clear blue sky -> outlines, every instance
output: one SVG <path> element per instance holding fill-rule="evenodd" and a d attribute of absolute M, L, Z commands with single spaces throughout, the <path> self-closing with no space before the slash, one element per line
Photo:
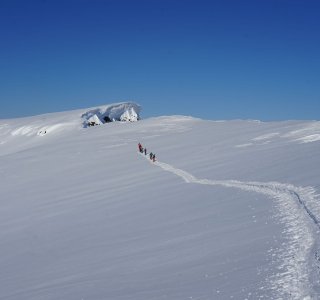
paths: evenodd
<path fill-rule="evenodd" d="M 0 118 L 7 118 L 74 109 L 130 100 L 141 104 L 143 108 L 142 117 L 178 114 L 191 115 L 207 119 L 251 119 L 272 120 L 295 119 L 319 119 L 320 105 L 320 0 L 222 0 L 218 1 L 188 0 L 62 0 L 0 0 Z"/>

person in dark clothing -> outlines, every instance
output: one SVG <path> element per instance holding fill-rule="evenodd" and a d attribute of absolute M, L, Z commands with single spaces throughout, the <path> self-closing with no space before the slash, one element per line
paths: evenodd
<path fill-rule="evenodd" d="M 147 155 L 147 150 L 148 149 L 144 148 L 144 154 Z"/>
<path fill-rule="evenodd" d="M 153 155 L 152 151 L 149 155 L 151 161 L 153 159 Z"/>
<path fill-rule="evenodd" d="M 139 152 L 142 153 L 143 151 L 143 149 L 141 143 L 138 144 Z"/>
<path fill-rule="evenodd" d="M 155 154 L 153 154 L 152 161 L 155 162 L 155 158 L 156 160 L 155 155 Z"/>

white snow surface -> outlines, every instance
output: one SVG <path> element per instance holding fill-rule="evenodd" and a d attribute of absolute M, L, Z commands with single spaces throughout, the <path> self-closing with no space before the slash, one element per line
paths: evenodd
<path fill-rule="evenodd" d="M 10 300 L 31 299 L 145 300 L 164 299 L 318 299 L 320 291 L 319 281 L 320 179 L 320 121 L 259 122 L 255 121 L 208 121 L 182 116 L 171 116 L 145 119 L 138 122 L 113 122 L 83 129 L 83 121 L 95 116 L 101 120 L 105 114 L 113 111 L 115 119 L 138 120 L 139 106 L 121 103 L 94 109 L 82 110 L 0 121 L 0 264 L 0 299 Z M 151 162 L 149 157 L 138 152 L 137 142 L 156 154 L 157 162 Z"/>

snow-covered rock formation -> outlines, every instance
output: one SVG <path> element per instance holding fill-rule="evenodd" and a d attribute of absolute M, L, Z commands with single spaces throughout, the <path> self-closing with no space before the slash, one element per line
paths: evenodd
<path fill-rule="evenodd" d="M 90 110 L 86 112 L 82 115 L 83 123 L 84 127 L 99 125 L 110 122 L 115 121 L 127 121 L 134 122 L 139 120 L 140 106 L 134 103 L 121 103 L 117 104 L 111 105 L 95 108 Z"/>

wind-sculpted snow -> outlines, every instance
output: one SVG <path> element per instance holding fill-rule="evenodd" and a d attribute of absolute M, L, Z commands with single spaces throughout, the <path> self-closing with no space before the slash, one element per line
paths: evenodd
<path fill-rule="evenodd" d="M 288 130 L 285 126 L 282 132 L 269 132 L 262 135 L 257 136 L 253 138 L 249 141 L 241 144 L 235 145 L 236 148 L 244 148 L 254 146 L 259 146 L 274 142 L 284 141 L 283 140 L 302 144 L 306 143 L 319 142 L 320 140 L 320 121 L 312 121 L 305 124 L 301 128 L 293 130 Z"/>
<path fill-rule="evenodd" d="M 320 122 L 318 121 L 314 121 L 306 125 L 302 128 L 295 130 L 289 132 L 283 135 L 284 138 L 288 138 L 293 139 L 301 143 L 306 143 L 320 141 Z"/>
<path fill-rule="evenodd" d="M 302 137 L 297 139 L 297 141 L 301 141 L 301 143 L 308 143 L 313 142 L 320 141 L 320 134 L 313 134 L 311 135 L 304 136 Z"/>
<path fill-rule="evenodd" d="M 281 221 L 285 226 L 285 230 L 288 240 L 286 246 L 277 250 L 278 262 L 278 273 L 274 274 L 267 279 L 269 283 L 269 287 L 273 292 L 275 298 L 284 299 L 311 299 L 310 290 L 308 263 L 309 263 L 311 249 L 315 242 L 312 233 L 309 222 L 306 218 L 306 214 L 310 217 L 314 224 L 320 229 L 320 225 L 317 216 L 320 216 L 320 206 L 315 194 L 315 190 L 311 187 L 296 187 L 290 184 L 284 184 L 276 182 L 269 182 L 265 183 L 259 182 L 243 182 L 235 180 L 220 180 L 198 179 L 191 174 L 183 170 L 175 168 L 168 164 L 159 161 L 154 164 L 160 167 L 166 171 L 173 173 L 182 178 L 186 183 L 217 186 L 218 185 L 230 188 L 237 188 L 242 190 L 265 194 L 275 200 L 278 208 L 278 213 Z M 305 214 L 301 210 L 301 206 L 303 207 Z"/>
<path fill-rule="evenodd" d="M 83 120 L 83 126 L 87 128 L 88 124 L 100 125 L 104 123 L 108 120 L 108 122 L 113 121 L 138 121 L 140 118 L 139 114 L 141 109 L 140 106 L 134 103 L 122 103 L 118 104 L 110 105 L 93 109 L 86 112 L 81 116 Z"/>

